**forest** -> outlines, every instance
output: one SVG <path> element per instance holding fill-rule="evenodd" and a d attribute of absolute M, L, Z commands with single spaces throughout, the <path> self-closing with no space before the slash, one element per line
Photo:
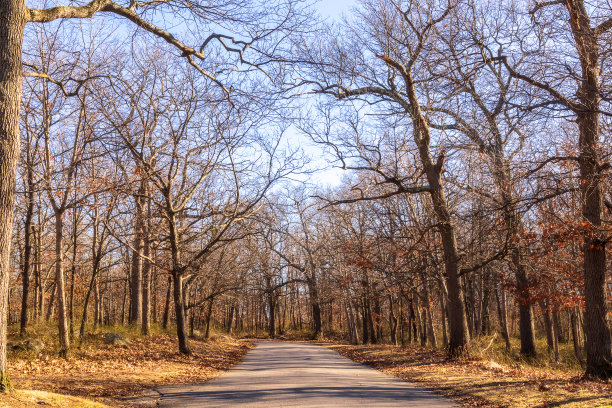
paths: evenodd
<path fill-rule="evenodd" d="M 207 338 L 215 333 L 253 338 L 341 339 L 351 344 L 419 345 L 443 350 L 449 360 L 470 358 L 485 340 L 527 360 L 544 357 L 554 364 L 570 361 L 590 378 L 611 379 L 612 262 L 610 254 L 612 202 L 610 167 L 612 116 L 612 8 L 606 0 L 479 1 L 475 0 L 359 0 L 340 20 L 325 18 L 311 1 L 296 0 L 82 0 L 2 0 L 0 9 L 0 390 L 9 391 L 10 339 L 35 336 L 40 327 L 52 328 L 59 358 L 67 358 L 89 334 L 126 326 L 146 336 L 157 330 L 172 332 L 178 353 L 190 356 L 193 336 Z"/>

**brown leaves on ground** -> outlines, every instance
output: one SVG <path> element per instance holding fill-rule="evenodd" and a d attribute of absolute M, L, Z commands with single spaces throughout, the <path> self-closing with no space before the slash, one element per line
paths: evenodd
<path fill-rule="evenodd" d="M 495 362 L 479 360 L 448 361 L 443 351 L 417 347 L 402 347 L 383 345 L 350 346 L 349 345 L 327 345 L 342 355 L 358 362 L 448 396 L 465 406 L 476 407 L 549 407 L 555 406 L 572 407 L 612 407 L 612 383 L 601 381 L 590 381 L 582 379 L 576 372 L 518 366 L 511 367 L 503 366 Z"/>
<path fill-rule="evenodd" d="M 146 389 L 163 384 L 179 384 L 200 383 L 210 380 L 240 361 L 253 345 L 247 342 L 241 342 L 225 337 L 208 340 L 191 339 L 192 355 L 185 355 L 178 352 L 176 336 L 161 334 L 146 338 L 132 338 L 129 347 L 123 347 L 103 344 L 101 335 L 87 342 L 88 346 L 74 351 L 68 359 L 62 359 L 48 355 L 41 355 L 32 359 L 20 359 L 9 362 L 9 374 L 16 388 L 41 390 L 84 397 L 121 406 L 123 398 L 139 395 Z"/>
<path fill-rule="evenodd" d="M 18 390 L 7 394 L 0 394 L 0 408 L 33 408 L 42 406 L 50 408 L 65 408 L 69 407 L 80 408 L 110 408 L 109 406 L 99 403 L 80 398 L 41 391 L 25 390 Z"/>

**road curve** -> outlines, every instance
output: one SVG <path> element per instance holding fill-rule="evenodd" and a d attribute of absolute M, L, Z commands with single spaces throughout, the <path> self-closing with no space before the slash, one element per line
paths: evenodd
<path fill-rule="evenodd" d="M 207 383 L 198 385 L 156 387 L 161 395 L 157 406 L 164 407 L 197 408 L 222 407 L 368 407 L 418 407 L 439 408 L 458 407 L 454 403 L 445 398 L 375 370 L 353 362 L 333 351 L 320 346 L 309 344 L 278 342 L 260 342 L 255 349 L 251 350 L 242 362 L 226 373 Z"/>

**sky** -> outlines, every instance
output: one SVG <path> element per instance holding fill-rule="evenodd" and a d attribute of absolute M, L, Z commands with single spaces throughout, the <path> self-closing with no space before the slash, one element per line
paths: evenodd
<path fill-rule="evenodd" d="M 286 130 L 286 136 L 289 144 L 293 146 L 300 146 L 311 160 L 311 167 L 321 169 L 315 173 L 307 176 L 299 177 L 299 179 L 324 187 L 328 186 L 333 187 L 340 185 L 342 181 L 342 177 L 346 175 L 346 171 L 331 166 L 330 161 L 333 157 L 324 155 L 321 147 L 314 145 L 307 136 L 300 134 L 297 129 L 292 126 Z M 357 6 L 357 0 L 320 0 L 315 7 L 322 17 L 332 20 L 340 21 L 343 14 L 349 14 L 352 7 Z"/>
<path fill-rule="evenodd" d="M 351 7 L 355 6 L 358 2 L 355 0 L 320 0 L 317 5 L 316 8 L 322 16 L 329 17 L 335 19 L 339 19 L 343 13 L 348 13 Z"/>

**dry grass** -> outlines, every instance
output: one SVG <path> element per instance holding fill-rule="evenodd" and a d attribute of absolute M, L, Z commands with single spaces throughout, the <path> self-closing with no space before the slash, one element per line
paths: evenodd
<path fill-rule="evenodd" d="M 81 398 L 40 391 L 26 390 L 28 391 L 17 391 L 4 395 L 0 395 L 0 408 L 38 408 L 42 406 L 64 408 L 68 407 L 73 408 L 110 408 L 106 405 Z"/>
<path fill-rule="evenodd" d="M 59 359 L 53 346 L 36 355 L 25 352 L 15 352 L 10 355 L 9 366 L 9 375 L 16 389 L 40 390 L 86 398 L 115 406 L 129 406 L 125 398 L 141 395 L 143 391 L 157 385 L 168 384 L 189 384 L 206 382 L 228 369 L 241 360 L 252 346 L 249 342 L 233 340 L 227 337 L 217 337 L 209 340 L 191 339 L 193 355 L 188 356 L 179 354 L 175 335 L 159 333 L 147 338 L 133 336 L 128 347 L 115 346 L 104 344 L 103 333 L 88 336 L 82 347 L 73 350 L 68 359 Z M 82 405 L 60 405 L 64 407 L 76 407 Z"/>
<path fill-rule="evenodd" d="M 326 345 L 355 361 L 368 365 L 387 373 L 451 397 L 465 406 L 490 407 L 557 407 L 612 407 L 612 384 L 608 382 L 585 381 L 575 371 L 533 367 L 520 365 L 506 366 L 489 360 L 477 359 L 459 362 L 449 362 L 442 351 L 413 346 L 409 347 L 400 347 L 385 345 L 352 346 L 337 344 Z"/>

